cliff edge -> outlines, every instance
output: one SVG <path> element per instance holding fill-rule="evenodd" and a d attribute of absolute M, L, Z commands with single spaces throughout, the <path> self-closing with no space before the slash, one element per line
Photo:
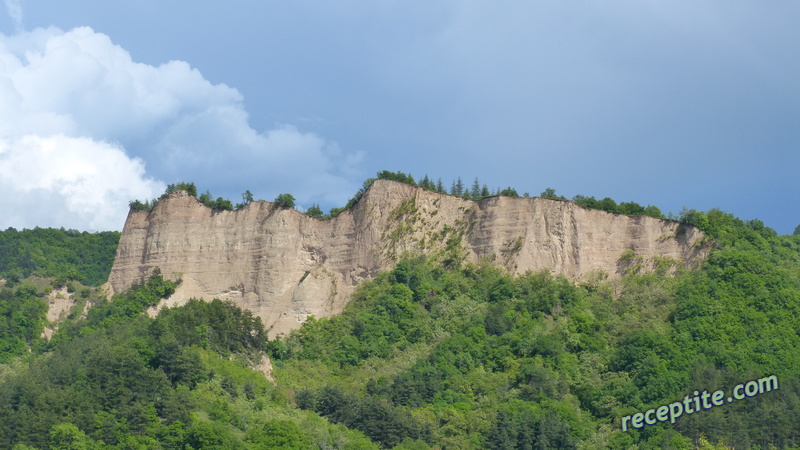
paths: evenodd
<path fill-rule="evenodd" d="M 701 231 L 685 224 L 643 216 L 627 216 L 586 209 L 571 202 L 538 198 L 491 197 L 476 202 L 388 180 L 376 180 L 354 207 L 325 222 L 291 209 L 280 208 L 270 202 L 256 201 L 237 211 L 213 211 L 183 191 L 175 191 L 149 211 L 131 211 L 125 223 L 109 281 L 114 292 L 120 292 L 158 267 L 165 276 L 183 279 L 176 293 L 163 303 L 170 306 L 185 303 L 189 298 L 228 299 L 260 316 L 273 337 L 296 328 L 310 315 L 322 317 L 340 313 L 357 283 L 391 267 L 404 252 L 434 252 L 456 247 L 468 261 L 488 258 L 514 273 L 546 269 L 576 279 L 601 272 L 614 279 L 636 265 L 646 270 L 660 264 L 691 267 L 705 259 L 711 246 Z"/>

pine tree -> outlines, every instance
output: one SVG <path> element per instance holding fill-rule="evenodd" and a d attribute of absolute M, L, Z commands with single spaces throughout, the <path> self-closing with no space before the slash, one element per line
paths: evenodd
<path fill-rule="evenodd" d="M 480 180 L 476 177 L 474 180 L 472 187 L 470 191 L 469 196 L 473 199 L 478 200 L 481 196 L 481 187 L 479 181 Z"/>
<path fill-rule="evenodd" d="M 501 410 L 498 414 L 497 418 L 493 427 L 490 429 L 487 437 L 486 448 L 501 450 L 517 448 L 516 435 L 513 422 L 509 415 Z"/>
<path fill-rule="evenodd" d="M 452 194 L 461 197 L 465 195 L 465 190 L 464 185 L 462 180 L 459 176 L 453 186 L 453 190 Z"/>
<path fill-rule="evenodd" d="M 432 191 L 436 189 L 436 187 L 426 174 L 420 182 L 419 181 L 419 186 L 423 188 L 423 189 L 430 190 Z"/>

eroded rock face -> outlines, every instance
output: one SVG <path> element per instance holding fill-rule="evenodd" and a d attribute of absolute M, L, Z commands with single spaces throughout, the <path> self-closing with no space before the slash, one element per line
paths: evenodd
<path fill-rule="evenodd" d="M 47 321 L 48 325 L 44 327 L 41 336 L 44 339 L 49 340 L 57 330 L 59 325 L 67 316 L 72 308 L 76 303 L 74 294 L 70 293 L 65 285 L 60 288 L 54 289 L 46 296 L 48 302 Z"/>
<path fill-rule="evenodd" d="M 576 279 L 599 273 L 615 279 L 635 264 L 648 269 L 659 261 L 685 266 L 701 262 L 711 248 L 704 234 L 693 227 L 643 216 L 632 217 L 585 209 L 567 201 L 532 198 L 491 197 L 477 202 L 385 180 L 377 180 L 354 208 L 329 221 L 319 221 L 291 209 L 276 208 L 271 202 L 257 201 L 238 211 L 212 211 L 181 190 L 173 193 L 148 212 L 131 211 L 126 221 L 109 281 L 114 291 L 118 293 L 159 267 L 165 276 L 183 279 L 176 293 L 163 304 L 172 306 L 186 302 L 190 298 L 227 298 L 261 317 L 273 337 L 298 327 L 310 315 L 325 317 L 341 312 L 356 284 L 394 265 L 397 257 L 405 252 L 440 252 L 449 241 L 458 243 L 469 261 L 487 258 L 515 273 L 545 269 Z"/>

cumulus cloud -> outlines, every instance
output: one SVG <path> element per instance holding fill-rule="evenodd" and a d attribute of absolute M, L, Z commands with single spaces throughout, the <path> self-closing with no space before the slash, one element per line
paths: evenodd
<path fill-rule="evenodd" d="M 131 198 L 152 198 L 164 190 L 164 184 L 144 177 L 144 166 L 141 160 L 129 158 L 120 148 L 111 144 L 88 139 L 56 135 L 45 137 L 31 135 L 0 141 L 0 185 L 5 194 L 1 200 L 5 225 L 19 228 L 37 226 L 52 226 L 70 228 L 104 230 L 121 228 Z"/>
<path fill-rule="evenodd" d="M 67 226 L 66 219 L 77 228 L 91 229 L 120 228 L 124 217 L 123 205 L 133 198 L 153 198 L 163 186 L 162 181 L 193 181 L 202 189 L 209 189 L 216 195 L 229 195 L 248 189 L 265 198 L 280 192 L 292 192 L 301 200 L 339 203 L 354 191 L 353 175 L 358 172 L 361 154 L 343 152 L 333 143 L 287 124 L 260 133 L 249 125 L 241 93 L 227 85 L 211 83 L 184 61 L 172 61 L 156 66 L 136 62 L 126 50 L 114 44 L 109 37 L 84 26 L 65 32 L 55 28 L 39 29 L 10 36 L 0 35 L 0 139 L 4 139 L 0 160 L 0 183 L 9 194 L 0 200 L 0 208 L 18 208 L 0 220 L 0 226 Z M 47 207 L 26 208 L 28 196 Z"/>

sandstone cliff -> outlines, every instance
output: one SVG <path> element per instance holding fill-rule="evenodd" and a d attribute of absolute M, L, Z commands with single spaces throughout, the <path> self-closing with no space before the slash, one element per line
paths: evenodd
<path fill-rule="evenodd" d="M 329 221 L 317 220 L 291 209 L 276 208 L 271 202 L 257 201 L 238 211 L 212 211 L 181 190 L 173 193 L 148 212 L 131 211 L 126 221 L 109 281 L 115 293 L 122 291 L 158 266 L 165 275 L 183 280 L 179 289 L 165 304 L 180 304 L 192 297 L 229 299 L 261 316 L 272 337 L 298 327 L 310 314 L 319 317 L 340 313 L 356 284 L 391 266 L 403 252 L 434 252 L 458 244 L 468 260 L 489 259 L 515 273 L 547 269 L 576 279 L 600 272 L 615 279 L 634 266 L 647 268 L 657 264 L 692 265 L 704 259 L 710 249 L 704 234 L 695 228 L 669 221 L 640 216 L 632 217 L 585 209 L 567 201 L 532 198 L 491 197 L 477 202 L 433 192 L 387 180 L 377 180 L 354 208 Z"/>

